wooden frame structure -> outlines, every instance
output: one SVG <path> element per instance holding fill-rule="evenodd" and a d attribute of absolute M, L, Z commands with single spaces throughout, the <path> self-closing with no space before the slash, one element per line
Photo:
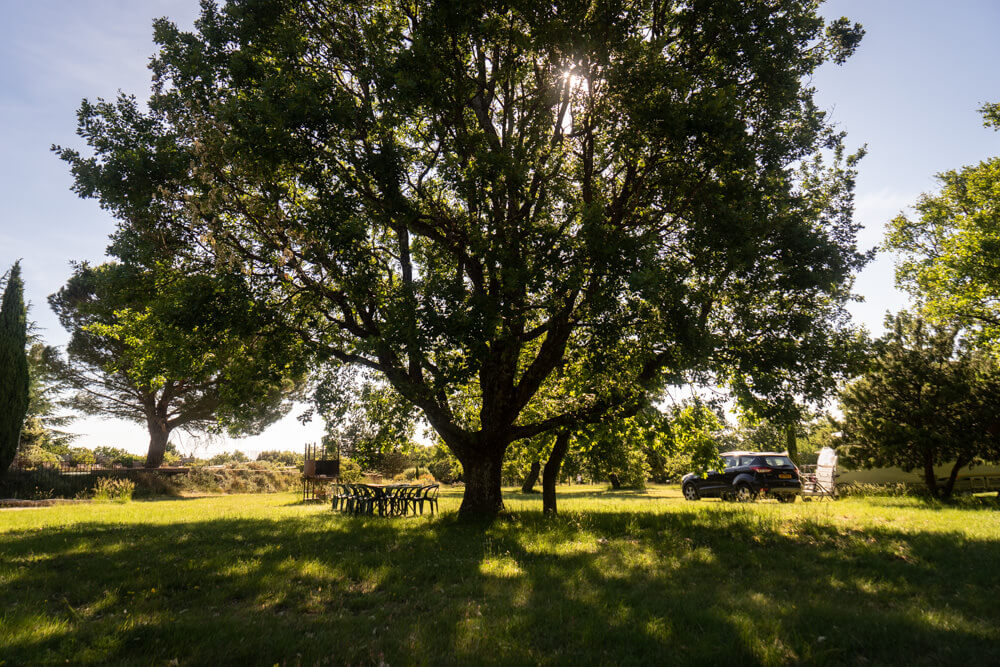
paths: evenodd
<path fill-rule="evenodd" d="M 339 445 L 337 452 L 337 458 L 333 459 L 327 458 L 318 458 L 320 447 L 313 443 L 305 443 L 304 462 L 302 477 L 303 489 L 303 502 L 317 499 L 317 487 L 340 480 L 340 468 Z M 324 446 L 323 451 L 324 457 L 328 454 Z"/>

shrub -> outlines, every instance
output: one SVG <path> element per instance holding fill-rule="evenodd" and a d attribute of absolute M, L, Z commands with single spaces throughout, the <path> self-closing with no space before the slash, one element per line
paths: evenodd
<path fill-rule="evenodd" d="M 897 497 L 926 495 L 926 491 L 922 488 L 902 482 L 893 482 L 889 483 L 846 483 L 837 485 L 837 492 L 842 497 Z"/>
<path fill-rule="evenodd" d="M 227 467 L 236 469 L 243 468 L 250 470 L 280 470 L 285 467 L 271 461 L 264 461 L 258 460 L 242 464 L 227 464 Z"/>
<path fill-rule="evenodd" d="M 96 461 L 95 456 L 93 451 L 89 449 L 81 447 L 71 447 L 66 461 L 71 465 L 75 466 L 88 465 L 93 465 Z"/>
<path fill-rule="evenodd" d="M 176 495 L 179 487 L 175 478 L 151 471 L 149 472 L 136 472 L 131 474 L 129 478 L 135 482 L 136 486 L 136 490 L 135 495 L 139 497 L 150 497 L 168 495 Z"/>
<path fill-rule="evenodd" d="M 461 477 L 461 467 L 457 460 L 443 459 L 439 459 L 428 464 L 428 469 L 431 475 L 437 482 L 451 484 L 457 482 Z"/>
<path fill-rule="evenodd" d="M 435 480 L 426 467 L 414 467 L 408 469 L 401 473 L 396 475 L 392 478 L 394 481 L 409 482 L 427 479 Z M 420 473 L 422 468 L 424 472 Z"/>
<path fill-rule="evenodd" d="M 94 489 L 94 499 L 99 501 L 125 503 L 131 501 L 136 485 L 132 480 L 124 478 L 106 477 L 102 477 L 97 480 Z"/>
<path fill-rule="evenodd" d="M 94 449 L 94 455 L 97 463 L 103 466 L 113 466 L 132 467 L 134 461 L 143 461 L 142 457 L 133 454 L 123 449 L 109 446 L 100 446 Z"/>
<path fill-rule="evenodd" d="M 280 468 L 271 463 L 258 461 L 244 464 L 229 464 L 222 468 L 197 468 L 186 474 L 175 477 L 172 481 L 177 491 L 190 492 L 233 493 L 269 493 L 287 491 L 297 486 L 300 481 L 299 472 Z"/>
<path fill-rule="evenodd" d="M 362 482 L 364 476 L 360 466 L 357 463 L 350 459 L 342 459 L 340 469 L 340 481 L 347 483 L 358 483 Z"/>
<path fill-rule="evenodd" d="M 659 474 L 662 475 L 661 483 L 670 482 L 678 482 L 685 474 L 695 471 L 695 467 L 691 454 L 683 451 L 679 451 L 662 456 L 659 462 Z"/>
<path fill-rule="evenodd" d="M 403 473 L 408 465 L 410 465 L 410 457 L 399 451 L 392 451 L 384 453 L 380 456 L 375 467 L 378 473 L 387 478 L 392 478 Z"/>
<path fill-rule="evenodd" d="M 286 466 L 300 466 L 304 463 L 304 458 L 303 454 L 290 451 L 264 451 L 259 454 L 256 461 L 267 461 Z"/>
<path fill-rule="evenodd" d="M 242 452 L 238 450 L 231 452 L 224 452 L 216 455 L 209 459 L 209 465 L 223 465 L 233 463 L 245 463 L 249 462 L 249 458 Z"/>
<path fill-rule="evenodd" d="M 18 455 L 15 466 L 25 469 L 36 469 L 49 466 L 56 467 L 61 463 L 59 457 L 53 453 L 44 449 L 37 445 L 33 445 L 22 450 Z"/>

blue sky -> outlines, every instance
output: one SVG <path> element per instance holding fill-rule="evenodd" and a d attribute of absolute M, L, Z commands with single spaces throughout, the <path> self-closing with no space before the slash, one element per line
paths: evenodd
<path fill-rule="evenodd" d="M 28 295 L 33 305 L 32 316 L 43 328 L 43 336 L 53 344 L 65 344 L 66 336 L 44 301 L 68 279 L 70 260 L 101 261 L 114 222 L 94 201 L 77 199 L 66 167 L 48 151 L 51 144 L 84 147 L 75 133 L 75 112 L 82 98 L 114 97 L 119 89 L 144 98 L 149 88 L 148 60 L 153 51 L 151 21 L 165 15 L 187 28 L 197 14 L 197 0 L 36 0 L 32 2 L 0 0 L 4 19 L 0 26 L 0 142 L 4 158 L 0 163 L 0 268 L 21 257 Z M 857 218 L 865 227 L 860 240 L 866 248 L 879 243 L 885 222 L 913 202 L 920 193 L 936 189 L 934 174 L 1000 154 L 1000 134 L 983 127 L 976 109 L 986 102 L 1000 100 L 1000 43 L 995 34 L 1000 21 L 1000 3 L 993 0 L 954 0 L 948 3 L 907 0 L 830 0 L 821 11 L 830 18 L 845 15 L 864 24 L 867 33 L 857 53 L 843 67 L 827 66 L 813 78 L 819 104 L 847 134 L 850 147 L 867 144 L 869 152 L 861 164 L 857 190 Z M 892 258 L 881 256 L 858 277 L 856 291 L 866 298 L 851 309 L 857 320 L 878 334 L 885 311 L 905 307 L 907 299 L 893 288 Z M 290 417 L 254 439 L 206 444 L 202 452 L 237 447 L 249 452 L 264 449 L 299 449 L 304 441 L 319 439 L 320 424 L 303 427 Z M 84 446 L 108 444 L 144 452 L 147 438 L 141 426 L 89 417 L 74 424 Z"/>

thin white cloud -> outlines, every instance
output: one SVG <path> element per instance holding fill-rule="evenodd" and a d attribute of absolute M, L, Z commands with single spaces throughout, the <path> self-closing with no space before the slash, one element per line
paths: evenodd
<path fill-rule="evenodd" d="M 884 188 L 876 191 L 862 194 L 857 197 L 855 203 L 856 216 L 866 225 L 879 219 L 887 220 L 900 212 L 909 209 L 919 197 L 919 193 L 905 192 L 898 192 Z"/>

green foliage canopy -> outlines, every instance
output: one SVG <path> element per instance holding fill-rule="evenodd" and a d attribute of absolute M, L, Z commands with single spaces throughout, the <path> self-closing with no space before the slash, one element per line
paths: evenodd
<path fill-rule="evenodd" d="M 65 287 L 50 297 L 50 304 L 71 336 L 59 373 L 62 379 L 77 391 L 67 405 L 85 413 L 107 415 L 147 424 L 150 438 L 147 467 L 158 467 L 166 454 L 169 435 L 174 429 L 219 431 L 224 428 L 234 435 L 258 432 L 287 412 L 304 361 L 295 354 L 300 344 L 291 336 L 267 335 L 269 318 L 256 311 L 238 276 L 215 278 L 204 274 L 190 275 L 164 264 L 151 269 L 129 264 L 111 262 L 98 266 L 79 265 Z"/>
<path fill-rule="evenodd" d="M 957 321 L 968 327 L 978 339 L 1000 353 L 1000 156 L 969 166 L 939 174 L 941 189 L 937 194 L 923 194 L 915 205 L 916 216 L 899 215 L 889 223 L 885 247 L 900 254 L 897 270 L 897 283 L 917 298 L 930 318 L 943 323 Z M 986 123 L 1000 129 L 1000 105 L 987 105 L 982 109 Z"/>
<path fill-rule="evenodd" d="M 903 311 L 886 319 L 887 332 L 877 343 L 870 367 L 864 375 L 846 387 L 841 396 L 841 408 L 844 414 L 842 438 L 846 459 L 864 467 L 899 467 L 907 471 L 919 469 L 931 494 L 942 497 L 950 496 L 959 470 L 977 461 L 1000 459 L 1000 372 L 994 359 L 961 344 L 956 327 L 933 326 Z M 943 484 L 939 483 L 934 468 L 942 465 L 951 465 L 950 474 Z"/>
<path fill-rule="evenodd" d="M 249 276 L 256 292 L 301 315 L 302 336 L 328 358 L 374 370 L 424 416 L 463 464 L 467 489 L 462 512 L 491 514 L 501 509 L 500 468 L 507 446 L 515 440 L 589 423 L 693 372 L 736 385 L 748 396 L 811 390 L 797 385 L 805 350 L 822 349 L 843 330 L 851 274 L 866 260 L 855 248 L 852 200 L 854 160 L 813 102 L 808 77 L 824 61 L 842 62 L 859 42 L 861 29 L 842 18 L 826 26 L 810 0 L 738 0 L 682 2 L 473 2 L 450 0 L 368 3 L 234 0 L 222 7 L 206 2 L 194 32 L 186 33 L 164 19 L 155 27 L 154 92 L 147 114 L 130 98 L 81 106 L 80 129 L 95 153 L 91 158 L 66 149 L 81 195 L 97 197 L 131 226 L 187 253 L 189 259 Z M 566 362 L 580 373 L 579 390 L 562 402 L 537 401 Z"/>
<path fill-rule="evenodd" d="M 60 430 L 72 421 L 74 416 L 61 412 L 61 394 L 66 389 L 59 373 L 60 366 L 58 350 L 43 343 L 29 329 L 29 338 L 30 346 L 27 353 L 29 373 L 29 402 L 25 424 L 21 440 L 21 447 L 38 446 L 58 454 L 68 452 L 68 445 L 77 435 Z"/>

